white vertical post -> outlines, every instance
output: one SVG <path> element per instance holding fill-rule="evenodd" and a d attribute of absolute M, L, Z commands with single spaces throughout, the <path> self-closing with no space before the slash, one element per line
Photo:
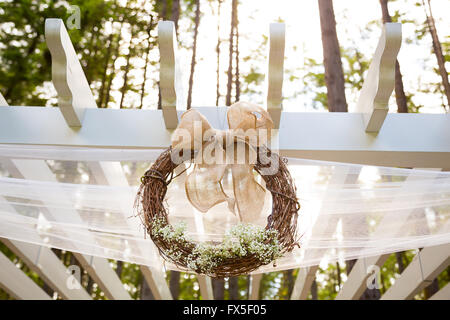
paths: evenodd
<path fill-rule="evenodd" d="M 402 34 L 400 23 L 386 23 L 383 28 L 382 33 L 371 63 L 358 100 L 356 111 L 363 113 L 364 126 L 366 132 L 377 133 L 381 128 L 388 112 L 388 102 L 395 85 L 395 66 L 397 55 L 401 46 Z"/>
<path fill-rule="evenodd" d="M 45 24 L 45 36 L 52 58 L 52 80 L 58 95 L 58 105 L 67 123 L 71 127 L 81 127 L 85 109 L 97 107 L 95 100 L 73 46 L 62 19 L 46 19 Z"/>
<path fill-rule="evenodd" d="M 312 266 L 304 268 L 300 268 L 299 273 L 298 273 L 290 299 L 292 300 L 296 299 L 301 300 L 306 300 L 308 296 L 311 286 L 315 278 L 315 276 L 319 266 L 318 265 Z"/>
<path fill-rule="evenodd" d="M 184 101 L 184 97 L 181 82 L 181 71 L 177 62 L 177 58 L 176 54 L 177 48 L 177 43 L 174 23 L 171 21 L 160 21 L 158 24 L 158 39 L 160 55 L 160 83 L 161 105 L 165 124 L 167 129 L 176 129 L 178 122 L 177 109 L 183 109 Z"/>
<path fill-rule="evenodd" d="M 260 273 L 258 274 L 252 274 L 250 277 L 250 291 L 249 300 L 258 300 L 259 298 L 259 294 L 260 286 L 262 278 L 262 274 Z"/>
<path fill-rule="evenodd" d="M 213 295 L 212 282 L 210 277 L 208 276 L 197 274 L 197 279 L 199 284 L 200 290 L 203 300 L 214 300 Z"/>
<path fill-rule="evenodd" d="M 267 86 L 267 109 L 271 116 L 274 123 L 274 127 L 278 130 L 279 126 L 282 108 L 282 91 L 284 71 L 285 38 L 285 23 L 270 23 L 269 42 L 269 56 L 268 63 Z"/>

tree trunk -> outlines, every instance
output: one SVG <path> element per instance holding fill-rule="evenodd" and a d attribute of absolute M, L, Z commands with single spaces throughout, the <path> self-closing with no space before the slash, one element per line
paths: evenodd
<path fill-rule="evenodd" d="M 227 74 L 228 79 L 227 86 L 226 105 L 229 106 L 231 105 L 232 81 L 233 83 L 233 63 L 234 41 L 234 34 L 236 26 L 237 12 L 237 0 L 232 0 L 231 21 L 230 33 L 229 42 L 229 64 Z"/>
<path fill-rule="evenodd" d="M 124 104 L 124 100 L 127 90 L 128 92 L 128 78 L 130 67 L 130 61 L 131 57 L 133 54 L 133 46 L 132 42 L 134 35 L 134 29 L 133 25 L 130 25 L 131 31 L 131 36 L 129 41 L 128 52 L 126 60 L 126 64 L 124 70 L 124 82 L 121 89 L 121 97 L 119 107 L 121 109 L 124 107 L 123 102 Z"/>
<path fill-rule="evenodd" d="M 224 300 L 224 280 L 223 278 L 221 279 L 212 279 L 213 295 L 215 300 Z"/>
<path fill-rule="evenodd" d="M 341 286 L 341 270 L 339 262 L 336 262 L 336 266 L 337 278 L 337 284 L 340 289 Z"/>
<path fill-rule="evenodd" d="M 238 278 L 237 276 L 235 277 L 230 277 L 229 280 L 229 299 L 232 300 L 238 300 L 239 298 L 239 291 L 238 282 Z"/>
<path fill-rule="evenodd" d="M 294 285 L 293 269 L 289 269 L 284 272 L 285 282 L 285 284 L 288 290 L 287 291 L 287 295 L 286 299 L 289 300 L 292 293 Z"/>
<path fill-rule="evenodd" d="M 179 296 L 180 288 L 180 272 L 176 271 L 170 271 L 170 278 L 169 285 L 170 291 L 174 300 L 178 300 Z"/>
<path fill-rule="evenodd" d="M 336 31 L 336 24 L 332 1 L 330 0 L 318 0 L 319 6 L 322 39 L 325 74 L 325 79 L 327 90 L 328 110 L 332 112 L 347 112 L 347 105 L 345 95 L 344 79 L 341 58 L 340 49 Z"/>
<path fill-rule="evenodd" d="M 433 50 L 436 56 L 438 64 L 440 76 L 441 76 L 444 88 L 444 91 L 447 98 L 447 105 L 450 109 L 450 86 L 448 78 L 448 73 L 445 67 L 445 60 L 443 55 L 440 41 L 437 32 L 434 18 L 432 14 L 431 5 L 430 0 L 427 1 L 428 5 L 428 9 L 429 13 L 427 12 L 424 0 L 422 1 L 427 19 L 427 23 L 431 36 L 432 36 Z"/>
<path fill-rule="evenodd" d="M 122 272 L 123 268 L 123 261 L 117 260 L 117 264 L 116 273 L 120 280 Z"/>
<path fill-rule="evenodd" d="M 107 49 L 105 57 L 105 61 L 104 65 L 103 70 L 101 85 L 99 92 L 98 103 L 98 107 L 101 108 L 103 107 L 103 103 L 105 94 L 105 90 L 107 83 L 107 71 L 109 68 L 111 55 L 113 38 L 114 32 L 113 34 L 114 29 L 113 29 L 109 37 L 106 45 Z"/>
<path fill-rule="evenodd" d="M 399 252 L 396 252 L 395 254 L 398 266 L 399 272 L 400 274 L 403 273 L 404 269 L 405 269 L 403 261 L 403 251 Z"/>
<path fill-rule="evenodd" d="M 408 113 L 407 102 L 406 96 L 404 90 L 401 71 L 400 70 L 400 66 L 398 60 L 396 60 L 395 69 L 395 94 L 397 106 L 397 113 Z M 392 22 L 392 19 L 389 13 L 388 6 L 388 0 L 379 0 L 381 5 L 382 13 L 382 20 L 384 24 Z"/>
<path fill-rule="evenodd" d="M 193 83 L 194 75 L 196 60 L 196 54 L 197 40 L 198 30 L 200 19 L 200 2 L 201 1 L 197 0 L 196 1 L 195 23 L 194 32 L 193 51 L 192 55 L 191 66 L 189 81 L 188 95 L 187 102 L 187 109 L 191 109 L 192 97 Z"/>
<path fill-rule="evenodd" d="M 174 23 L 177 36 L 178 34 L 178 25 L 180 13 L 180 0 L 173 0 L 172 7 L 172 12 L 171 19 Z"/>
<path fill-rule="evenodd" d="M 311 286 L 311 292 L 312 300 L 318 300 L 318 288 L 317 284 L 316 279 L 314 279 Z"/>
<path fill-rule="evenodd" d="M 238 8 L 238 4 L 236 0 L 236 5 L 235 12 L 236 10 L 235 16 L 236 14 L 235 27 L 235 37 L 236 41 L 235 50 L 235 65 L 236 63 L 235 72 L 235 102 L 239 101 L 240 97 L 240 81 L 239 76 L 240 78 L 239 69 L 239 29 Z"/>
<path fill-rule="evenodd" d="M 147 78 L 146 73 L 147 75 L 147 70 L 149 55 L 152 46 L 151 45 L 151 31 L 153 27 L 153 16 L 150 16 L 150 20 L 149 25 L 147 31 L 148 38 L 147 41 L 147 46 L 145 56 L 145 62 L 143 74 L 143 81 L 141 87 L 140 104 L 139 109 L 142 109 L 143 105 L 143 101 L 145 94 L 145 87 Z"/>
<path fill-rule="evenodd" d="M 219 104 L 220 94 L 220 47 L 221 43 L 220 32 L 220 18 L 221 6 L 222 0 L 218 0 L 218 10 L 217 17 L 218 15 L 217 32 L 217 43 L 216 47 L 217 59 L 217 71 L 216 78 L 217 76 L 216 85 L 216 106 L 220 105 Z"/>

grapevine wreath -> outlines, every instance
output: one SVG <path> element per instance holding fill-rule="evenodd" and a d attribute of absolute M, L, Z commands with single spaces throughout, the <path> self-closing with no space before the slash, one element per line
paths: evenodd
<path fill-rule="evenodd" d="M 235 200 L 224 194 L 220 180 L 224 171 L 231 166 L 227 164 L 212 164 L 206 165 L 198 164 L 199 149 L 230 136 L 230 132 L 238 132 L 234 129 L 263 128 L 270 130 L 273 124 L 269 114 L 259 106 L 243 102 L 239 102 L 229 107 L 227 115 L 230 129 L 227 133 L 212 129 L 206 119 L 195 110 L 190 110 L 183 114 L 177 130 L 192 129 L 194 121 L 200 121 L 204 126 L 202 133 L 208 136 L 205 143 L 198 149 L 193 142 L 187 145 L 188 152 L 184 152 L 184 161 L 174 161 L 174 153 L 179 153 L 180 147 L 172 137 L 172 146 L 163 152 L 141 178 L 141 183 L 137 196 L 135 206 L 146 231 L 158 249 L 161 256 L 167 261 L 175 264 L 178 268 L 218 278 L 247 274 L 264 265 L 274 262 L 284 254 L 293 250 L 299 244 L 296 233 L 298 213 L 300 206 L 296 196 L 296 188 L 284 160 L 266 147 L 265 143 L 251 143 L 234 133 L 233 141 L 239 140 L 247 146 L 247 150 L 255 150 L 255 161 L 251 164 L 233 166 L 233 178 L 235 182 Z M 247 211 L 263 209 L 260 203 L 265 200 L 257 197 L 257 191 L 264 188 L 252 180 L 256 173 L 260 175 L 272 197 L 272 211 L 268 218 L 265 228 L 249 223 L 239 223 L 227 231 L 222 242 L 213 241 L 205 242 L 194 241 L 187 236 L 184 224 L 170 225 L 169 220 L 169 212 L 164 203 L 168 187 L 171 181 L 186 171 L 186 162 L 195 167 L 186 180 L 186 193 L 191 204 L 203 213 L 219 202 L 228 201 L 230 210 L 237 207 L 238 213 L 242 221 L 246 222 L 245 215 Z M 264 171 L 268 169 L 267 157 L 276 162 L 277 170 L 268 174 Z M 217 186 L 218 199 L 205 199 L 211 196 L 211 183 Z M 180 174 L 175 174 L 177 166 L 183 166 Z M 245 190 L 238 190 L 236 186 L 245 185 Z M 202 194 L 203 186 L 197 182 L 208 184 Z M 218 176 L 212 172 L 217 169 L 221 172 Z M 210 175 L 205 180 L 205 174 Z"/>

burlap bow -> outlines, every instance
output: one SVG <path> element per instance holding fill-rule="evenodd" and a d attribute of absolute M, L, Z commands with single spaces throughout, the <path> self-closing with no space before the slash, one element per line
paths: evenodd
<path fill-rule="evenodd" d="M 213 129 L 205 117 L 195 110 L 191 109 L 183 114 L 179 124 L 172 137 L 172 149 L 178 154 L 180 149 L 198 152 L 194 160 L 194 169 L 186 178 L 185 186 L 186 194 L 190 202 L 195 208 L 204 213 L 217 204 L 226 201 L 231 212 L 238 215 L 240 221 L 247 222 L 254 221 L 259 217 L 264 205 L 265 189 L 255 179 L 255 173 L 252 166 L 256 161 L 256 147 L 265 144 L 270 137 L 270 132 L 273 127 L 273 122 L 268 112 L 259 106 L 244 102 L 238 102 L 229 107 L 227 114 L 229 130 L 224 131 Z M 222 185 L 222 180 L 227 170 L 231 170 L 234 197 L 227 195 Z"/>

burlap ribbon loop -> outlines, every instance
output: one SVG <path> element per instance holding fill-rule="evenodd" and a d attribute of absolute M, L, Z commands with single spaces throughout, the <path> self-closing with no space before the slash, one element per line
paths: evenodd
<path fill-rule="evenodd" d="M 252 165 L 256 163 L 257 148 L 267 143 L 273 127 L 273 122 L 268 112 L 261 107 L 250 103 L 238 102 L 229 107 L 227 114 L 229 130 L 222 131 L 212 128 L 206 118 L 196 110 L 192 109 L 183 114 L 179 124 L 172 137 L 172 148 L 176 154 L 182 149 L 188 151 L 196 150 L 197 154 L 194 160 L 194 169 L 186 178 L 185 187 L 187 198 L 194 207 L 201 212 L 205 213 L 218 203 L 227 202 L 229 210 L 237 215 L 240 221 L 247 222 L 258 220 L 264 205 L 265 189 L 256 180 L 255 172 Z M 231 170 L 233 190 L 233 196 L 227 195 L 223 188 L 222 181 L 227 170 Z"/>

